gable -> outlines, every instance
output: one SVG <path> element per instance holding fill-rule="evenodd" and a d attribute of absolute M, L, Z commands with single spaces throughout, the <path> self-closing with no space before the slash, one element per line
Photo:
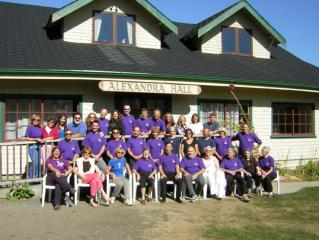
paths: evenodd
<path fill-rule="evenodd" d="M 96 1 L 97 0 L 77 0 L 62 8 L 52 14 L 50 20 L 49 25 L 53 24 L 66 17 L 69 16 L 77 11 L 82 8 Z M 173 32 L 178 35 L 178 28 L 163 14 L 151 4 L 146 0 L 134 0 L 136 3 L 142 7 L 150 14 L 169 31 Z"/>

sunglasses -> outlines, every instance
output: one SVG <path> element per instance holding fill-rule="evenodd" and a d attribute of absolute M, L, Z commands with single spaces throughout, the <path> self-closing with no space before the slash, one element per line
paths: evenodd
<path fill-rule="evenodd" d="M 40 119 L 32 119 L 32 121 L 35 121 L 40 122 Z"/>
<path fill-rule="evenodd" d="M 83 152 L 83 154 L 92 154 L 89 152 Z"/>
<path fill-rule="evenodd" d="M 68 135 L 72 135 L 72 133 L 65 133 L 66 137 Z"/>

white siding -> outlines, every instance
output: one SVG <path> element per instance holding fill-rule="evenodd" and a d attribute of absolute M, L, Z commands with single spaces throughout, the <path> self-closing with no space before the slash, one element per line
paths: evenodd
<path fill-rule="evenodd" d="M 93 20 L 92 16 L 94 11 L 116 12 L 123 13 L 136 16 L 136 47 L 147 48 L 161 49 L 161 32 L 160 27 L 154 19 L 144 10 L 132 1 L 121 1 L 111 0 L 105 1 L 99 0 L 82 8 L 64 19 L 64 41 L 70 42 L 81 43 L 92 43 L 93 39 Z"/>
<path fill-rule="evenodd" d="M 267 36 L 253 20 L 247 16 L 243 14 L 238 14 L 228 19 L 219 26 L 218 26 L 204 36 L 202 40 L 202 44 L 201 48 L 203 53 L 222 54 L 222 39 L 221 26 L 225 26 L 238 28 L 242 28 L 251 29 L 253 33 L 252 44 L 253 52 L 253 56 L 259 58 L 270 58 L 270 52 L 268 49 L 270 42 Z"/>

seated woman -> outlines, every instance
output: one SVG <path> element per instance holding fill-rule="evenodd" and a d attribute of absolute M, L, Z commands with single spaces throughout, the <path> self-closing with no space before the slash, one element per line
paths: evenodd
<path fill-rule="evenodd" d="M 206 170 L 203 174 L 207 185 L 208 184 L 209 185 L 211 197 L 220 200 L 225 197 L 226 185 L 226 181 L 224 172 L 220 170 L 219 163 L 218 159 L 214 156 L 215 152 L 215 148 L 213 148 L 209 146 L 208 146 L 204 148 L 204 152 L 205 152 L 203 157 L 202 160 L 206 168 Z"/>
<path fill-rule="evenodd" d="M 260 194 L 261 172 L 257 161 L 253 158 L 253 155 L 252 155 L 250 150 L 249 149 L 245 149 L 247 150 L 244 150 L 244 156 L 241 160 L 244 167 L 244 179 L 245 179 L 248 196 L 251 196 L 253 183 L 253 179 L 255 182 L 256 190 L 256 194 L 260 195 Z"/>
<path fill-rule="evenodd" d="M 142 158 L 135 162 L 133 171 L 136 175 L 137 181 L 141 182 L 140 183 L 141 191 L 141 202 L 144 206 L 146 203 L 145 199 L 146 187 L 146 182 L 148 185 L 148 195 L 149 197 L 151 194 L 153 189 L 156 171 L 156 166 L 152 159 L 151 158 L 150 151 L 148 148 L 144 148 L 146 149 L 143 149 L 143 154 Z M 148 197 L 148 201 L 149 200 L 151 199 Z"/>
<path fill-rule="evenodd" d="M 48 174 L 46 180 L 48 185 L 55 185 L 55 192 L 53 205 L 55 210 L 59 210 L 60 208 L 62 195 L 66 193 L 69 193 L 74 194 L 75 192 L 74 188 L 67 182 L 67 177 L 72 171 L 72 166 L 70 166 L 67 160 L 62 159 L 61 154 L 59 148 L 55 147 L 52 150 L 52 151 L 51 155 L 47 161 Z M 68 195 L 66 195 L 65 201 L 68 206 L 70 206 L 70 200 Z"/>
<path fill-rule="evenodd" d="M 235 156 L 235 151 L 233 148 L 229 148 L 226 156 L 223 160 L 220 166 L 220 169 L 225 172 L 226 182 L 227 180 L 226 192 L 226 196 L 232 196 L 234 191 L 234 187 L 235 181 L 236 180 L 237 187 L 237 191 L 239 195 L 239 199 L 245 202 L 249 202 L 249 198 L 245 195 L 244 194 L 245 185 L 245 181 L 241 174 L 243 171 L 244 166 L 243 166 L 241 160 L 236 157 Z"/>
<path fill-rule="evenodd" d="M 184 177 L 183 179 L 188 189 L 188 190 L 192 197 L 190 202 L 196 202 L 198 198 L 198 196 L 202 191 L 202 189 L 205 183 L 205 178 L 204 180 L 203 174 L 205 171 L 205 166 L 203 162 L 200 158 L 195 155 L 197 155 L 194 146 L 189 146 L 187 152 L 187 156 L 183 158 L 181 163 L 180 166 L 180 171 L 183 173 Z M 192 182 L 194 180 L 197 186 L 196 193 Z"/>
<path fill-rule="evenodd" d="M 274 165 L 274 159 L 269 155 L 270 149 L 270 148 L 265 146 L 265 147 L 262 148 L 261 155 L 259 158 L 258 162 L 261 169 L 261 182 L 265 191 L 268 192 L 268 196 L 271 197 L 273 196 L 273 192 L 272 181 L 277 177 L 277 173 L 275 168 Z"/>
<path fill-rule="evenodd" d="M 91 148 L 89 147 L 84 147 L 83 150 L 83 157 L 77 159 L 75 162 L 74 174 L 75 174 L 81 179 L 82 183 L 91 185 L 90 186 L 90 204 L 93 208 L 98 206 L 94 201 L 95 196 L 98 190 L 99 191 L 100 191 L 108 206 L 108 204 L 109 200 L 107 196 L 107 195 L 103 189 L 103 185 L 100 176 L 101 175 L 97 172 L 99 171 L 95 164 L 95 160 L 94 158 L 90 158 L 91 152 Z"/>
<path fill-rule="evenodd" d="M 115 149 L 115 157 L 114 157 L 109 161 L 108 165 L 107 172 L 112 178 L 112 180 L 116 185 L 111 198 L 111 203 L 114 203 L 116 198 L 120 197 L 120 193 L 124 186 L 124 203 L 129 206 L 132 205 L 130 193 L 130 189 L 131 187 L 130 182 L 124 175 L 124 168 L 126 169 L 126 173 L 131 174 L 130 166 L 129 165 L 126 160 L 124 156 L 126 151 L 119 147 Z"/>

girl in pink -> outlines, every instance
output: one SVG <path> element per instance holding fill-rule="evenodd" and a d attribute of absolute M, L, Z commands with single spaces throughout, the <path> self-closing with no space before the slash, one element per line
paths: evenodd
<path fill-rule="evenodd" d="M 90 186 L 90 204 L 93 208 L 99 206 L 94 202 L 94 198 L 98 190 L 99 191 L 100 191 L 102 195 L 105 200 L 107 205 L 109 204 L 109 199 L 107 195 L 103 189 L 103 185 L 99 174 L 97 171 L 99 171 L 96 167 L 94 158 L 90 158 L 91 152 L 91 148 L 89 147 L 84 147 L 83 150 L 83 157 L 77 159 L 75 163 L 74 173 L 79 177 L 82 182 L 82 183 L 89 184 Z"/>

